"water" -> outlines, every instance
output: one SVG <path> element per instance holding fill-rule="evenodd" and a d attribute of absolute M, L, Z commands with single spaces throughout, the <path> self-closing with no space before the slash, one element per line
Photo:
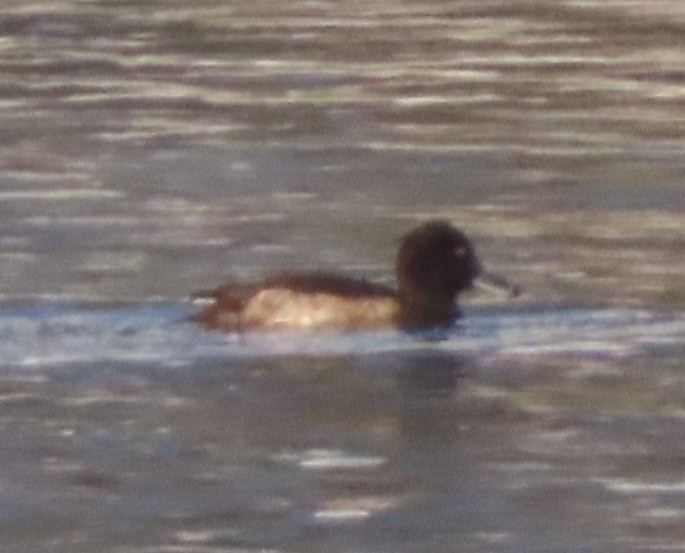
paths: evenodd
<path fill-rule="evenodd" d="M 685 479 L 683 475 L 684 333 L 685 176 L 682 57 L 685 17 L 681 1 L 523 1 L 313 2 L 33 1 L 0 3 L 0 541 L 3 552 L 453 552 L 629 552 L 685 550 Z M 472 236 L 484 265 L 516 282 L 525 293 L 513 302 L 475 295 L 464 299 L 465 318 L 449 331 L 410 337 L 399 333 L 239 336 L 208 333 L 188 323 L 188 294 L 230 278 L 254 278 L 285 269 L 336 269 L 390 283 L 398 238 L 419 221 L 447 217 Z"/>
<path fill-rule="evenodd" d="M 206 333 L 184 320 L 194 308 L 176 303 L 97 306 L 43 301 L 7 307 L 0 311 L 3 499 L 0 515 L 5 544 L 11 551 L 264 551 L 452 551 L 456 542 L 462 550 L 642 551 L 646 544 L 677 549 L 681 543 L 685 496 L 681 470 L 683 427 L 681 358 L 685 333 L 685 316 L 630 308 L 597 310 L 530 305 L 514 309 L 470 308 L 464 320 L 447 333 L 408 337 L 399 333 L 237 336 Z"/>
<path fill-rule="evenodd" d="M 357 354 L 361 356 L 424 349 L 428 351 L 462 353 L 478 357 L 481 362 L 510 355 L 531 359 L 552 354 L 592 355 L 610 358 L 629 357 L 655 349 L 668 351 L 682 342 L 685 319 L 678 314 L 640 310 L 618 309 L 591 310 L 553 306 L 519 306 L 517 310 L 473 308 L 453 329 L 409 336 L 401 332 L 317 333 L 260 333 L 241 335 L 206 332 L 187 320 L 197 309 L 185 304 L 165 303 L 112 306 L 80 306 L 62 302 L 39 302 L 0 309 L 0 334 L 3 343 L 0 359 L 4 367 L 47 368 L 62 368 L 69 365 L 123 361 L 128 362 L 143 361 L 173 367 L 186 367 L 212 359 L 254 359 L 297 355 L 332 356 Z"/>

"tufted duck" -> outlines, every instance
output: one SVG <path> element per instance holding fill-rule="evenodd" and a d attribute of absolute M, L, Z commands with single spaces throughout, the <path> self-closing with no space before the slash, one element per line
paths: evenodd
<path fill-rule="evenodd" d="M 375 330 L 392 329 L 415 330 L 449 326 L 461 315 L 454 302 L 460 292 L 471 287 L 482 272 L 472 244 L 463 233 L 445 221 L 432 221 L 424 224 L 404 236 L 397 258 L 396 267 L 398 286 L 397 290 L 379 284 L 330 273 L 297 274 L 272 277 L 257 284 L 226 284 L 216 289 L 197 293 L 195 297 L 210 298 L 213 302 L 192 319 L 209 329 L 228 332 L 293 330 Z M 508 287 L 509 294 L 515 295 L 518 291 Z M 508 286 L 500 280 L 498 286 Z"/>

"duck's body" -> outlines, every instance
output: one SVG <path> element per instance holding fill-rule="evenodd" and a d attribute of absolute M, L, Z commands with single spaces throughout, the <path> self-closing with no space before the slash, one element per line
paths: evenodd
<path fill-rule="evenodd" d="M 400 301 L 392 289 L 366 281 L 336 275 L 318 274 L 290 275 L 272 278 L 258 285 L 226 285 L 205 295 L 214 299 L 214 303 L 197 316 L 196 320 L 210 328 L 229 332 L 262 330 L 266 331 L 319 329 L 340 331 L 351 330 L 390 329 L 400 310 Z"/>
<path fill-rule="evenodd" d="M 228 284 L 207 292 L 199 292 L 198 296 L 213 299 L 212 303 L 193 319 L 208 328 L 228 332 L 293 330 L 333 330 L 338 331 L 402 329 L 409 330 L 449 326 L 460 316 L 454 301 L 459 292 L 470 287 L 480 272 L 480 266 L 470 241 L 459 231 L 445 222 L 437 221 L 424 224 L 405 236 L 398 255 L 396 267 L 398 283 L 397 290 L 378 284 L 335 274 L 323 273 L 281 276 L 268 279 L 258 284 Z"/>

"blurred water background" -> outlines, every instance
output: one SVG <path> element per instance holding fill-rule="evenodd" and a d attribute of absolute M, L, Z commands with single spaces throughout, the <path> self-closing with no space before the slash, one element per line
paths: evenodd
<path fill-rule="evenodd" d="M 629 552 L 685 550 L 685 375 L 683 371 L 685 283 L 685 4 L 676 0 L 607 0 L 355 1 L 0 0 L 0 547 L 7 552 L 477 552 Z M 466 300 L 466 318 L 444 336 L 365 335 L 241 338 L 207 333 L 187 323 L 189 292 L 232 278 L 255 278 L 275 270 L 333 268 L 389 282 L 399 237 L 421 219 L 448 218 L 472 236 L 485 266 L 523 287 L 525 297 L 507 303 L 476 295 Z"/>

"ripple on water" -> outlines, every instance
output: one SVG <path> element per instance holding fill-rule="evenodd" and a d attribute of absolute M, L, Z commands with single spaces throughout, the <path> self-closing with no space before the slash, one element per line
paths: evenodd
<path fill-rule="evenodd" d="M 678 348 L 685 342 L 685 317 L 679 314 L 636 309 L 609 309 L 531 308 L 500 310 L 492 308 L 471 308 L 464 319 L 447 332 L 411 336 L 393 332 L 336 334 L 316 333 L 302 335 L 276 334 L 227 335 L 205 331 L 186 321 L 194 309 L 185 304 L 165 302 L 107 307 L 83 306 L 51 301 L 39 301 L 34 303 L 0 309 L 0 364 L 33 368 L 108 361 L 149 362 L 169 367 L 187 366 L 199 360 L 310 354 L 315 355 L 373 354 L 377 353 L 427 350 L 468 353 L 483 359 L 541 357 L 568 354 L 611 358 Z"/>

